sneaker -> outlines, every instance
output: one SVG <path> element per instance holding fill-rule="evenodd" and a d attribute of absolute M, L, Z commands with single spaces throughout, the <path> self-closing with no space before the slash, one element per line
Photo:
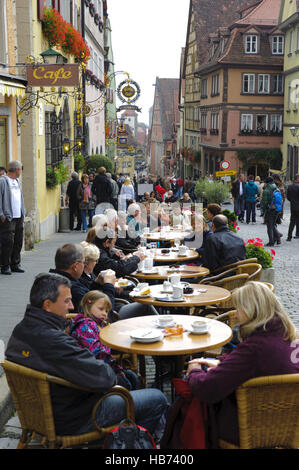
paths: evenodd
<path fill-rule="evenodd" d="M 293 239 L 291 238 L 287 238 L 286 241 L 291 241 Z"/>
<path fill-rule="evenodd" d="M 265 246 L 269 247 L 273 247 L 274 246 L 274 242 L 273 244 L 269 243 L 268 242 Z"/>
<path fill-rule="evenodd" d="M 11 270 L 9 266 L 5 266 L 7 267 L 2 267 L 1 269 L 1 273 L 5 275 L 10 275 L 12 274 Z"/>

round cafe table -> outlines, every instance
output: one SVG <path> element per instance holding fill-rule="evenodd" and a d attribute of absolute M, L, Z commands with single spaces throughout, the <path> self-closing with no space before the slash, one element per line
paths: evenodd
<path fill-rule="evenodd" d="M 154 266 L 153 270 L 147 273 L 139 272 L 132 273 L 133 276 L 138 279 L 143 281 L 150 280 L 166 280 L 170 275 L 175 273 L 181 275 L 181 279 L 185 279 L 203 277 L 209 275 L 210 273 L 209 269 L 201 266 L 179 266 L 177 270 L 173 270 L 168 266 L 164 266 L 159 268 Z M 159 272 L 155 271 L 161 269 L 165 271 L 164 273 Z"/>
<path fill-rule="evenodd" d="M 157 242 L 161 241 L 166 242 L 174 242 L 175 239 L 183 240 L 186 237 L 190 236 L 190 232 L 180 231 L 167 231 L 163 232 L 152 232 L 148 234 L 143 234 L 142 237 L 149 241 Z"/>
<path fill-rule="evenodd" d="M 162 253 L 161 249 L 156 249 L 155 253 L 153 256 L 154 262 L 159 263 L 168 263 L 166 264 L 173 263 L 188 262 L 198 258 L 199 256 L 198 252 L 195 250 L 191 249 L 187 249 L 185 255 L 179 255 L 177 250 L 173 248 L 169 248 L 169 253 Z"/>
<path fill-rule="evenodd" d="M 157 316 L 151 316 L 137 317 L 118 321 L 103 328 L 100 332 L 100 341 L 105 345 L 115 350 L 132 354 L 137 354 L 142 361 L 141 366 L 141 374 L 145 374 L 144 356 L 149 355 L 157 357 L 156 364 L 156 373 L 157 385 L 163 392 L 163 384 L 160 358 L 164 356 L 174 356 L 174 360 L 169 362 L 173 376 L 178 376 L 181 371 L 184 360 L 184 356 L 192 355 L 196 353 L 222 346 L 231 340 L 232 336 L 232 331 L 229 326 L 221 322 L 212 319 L 193 316 L 173 315 L 174 322 L 183 326 L 185 331 L 179 335 L 165 336 L 162 340 L 147 344 L 137 342 L 130 337 L 130 331 L 140 328 L 156 328 L 155 321 L 157 321 Z M 208 333 L 197 335 L 190 332 L 192 322 L 197 319 L 207 322 L 209 329 Z M 172 398 L 174 398 L 174 392 L 172 387 Z"/>
<path fill-rule="evenodd" d="M 150 286 L 151 293 L 149 297 L 138 297 L 131 292 L 129 295 L 135 301 L 146 305 L 150 305 L 167 308 L 171 307 L 188 309 L 192 307 L 212 305 L 218 303 L 224 302 L 231 299 L 231 294 L 229 290 L 216 286 L 196 284 L 190 284 L 188 285 L 194 289 L 194 293 L 190 295 L 183 295 L 184 301 L 179 300 L 179 301 L 174 300 L 168 301 L 157 300 L 157 298 L 164 297 L 168 295 L 161 291 L 163 290 L 163 284 Z M 205 292 L 199 292 L 199 289 L 205 290 Z"/>

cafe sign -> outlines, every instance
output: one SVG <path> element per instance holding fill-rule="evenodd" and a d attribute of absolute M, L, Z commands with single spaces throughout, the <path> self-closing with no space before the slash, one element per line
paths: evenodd
<path fill-rule="evenodd" d="M 27 76 L 28 86 L 37 87 L 75 87 L 79 85 L 79 64 L 58 64 L 50 65 L 42 64 L 44 65 L 27 66 Z"/>

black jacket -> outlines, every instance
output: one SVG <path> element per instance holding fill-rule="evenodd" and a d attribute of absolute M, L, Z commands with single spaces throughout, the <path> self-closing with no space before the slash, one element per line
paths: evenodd
<path fill-rule="evenodd" d="M 246 252 L 244 242 L 242 239 L 229 230 L 227 226 L 218 229 L 213 233 L 209 235 L 205 241 L 205 248 L 203 254 L 203 266 L 207 267 L 212 272 L 217 268 L 231 264 L 240 260 L 246 259 Z"/>
<path fill-rule="evenodd" d="M 237 180 L 233 182 L 232 185 L 231 193 L 234 198 L 238 197 L 240 195 L 239 191 L 240 187 L 240 182 L 241 181 Z M 245 185 L 246 185 L 245 182 L 242 182 L 243 191 L 243 195 L 244 197 Z"/>
<path fill-rule="evenodd" d="M 99 392 L 108 390 L 116 383 L 116 377 L 111 367 L 103 361 L 95 358 L 87 349 L 82 349 L 74 338 L 67 335 L 64 331 L 69 322 L 64 318 L 35 307 L 28 305 L 23 319 L 14 329 L 7 346 L 6 353 L 6 358 L 15 363 L 46 373 L 63 378 L 77 385 L 90 388 L 93 392 L 85 392 L 54 384 L 50 385 L 56 434 L 76 434 L 85 423 L 90 419 L 93 406 L 99 398 Z"/>
<path fill-rule="evenodd" d="M 290 184 L 287 189 L 287 199 L 290 201 L 291 205 L 291 212 L 299 212 L 299 183 L 295 182 L 291 184 Z"/>
<path fill-rule="evenodd" d="M 135 256 L 135 255 L 127 259 L 123 260 L 116 256 L 110 252 L 109 248 L 104 248 L 97 242 L 97 238 L 96 236 L 94 243 L 100 250 L 100 257 L 93 271 L 95 275 L 98 275 L 101 271 L 105 270 L 110 269 L 114 271 L 117 278 L 123 277 L 132 273 L 136 271 L 138 267 L 140 261 L 139 257 Z"/>
<path fill-rule="evenodd" d="M 49 273 L 56 273 L 68 278 L 71 282 L 72 286 L 71 285 L 72 300 L 74 307 L 74 312 L 79 312 L 80 303 L 84 295 L 91 290 L 99 290 L 106 294 L 109 298 L 112 304 L 112 311 L 114 308 L 115 290 L 113 284 L 105 284 L 102 286 L 93 281 L 90 283 L 89 287 L 84 283 L 81 282 L 81 279 L 76 279 L 66 272 L 54 269 L 50 269 Z"/>
<path fill-rule="evenodd" d="M 103 202 L 111 202 L 112 196 L 112 185 L 107 177 L 103 174 L 98 174 L 95 179 L 93 183 L 92 189 L 92 193 L 96 195 L 97 203 L 98 204 L 102 203 Z"/>
<path fill-rule="evenodd" d="M 77 180 L 71 180 L 68 184 L 66 193 L 69 197 L 69 205 L 74 206 L 74 205 L 79 206 L 79 201 L 77 195 L 78 188 L 81 184 L 81 182 L 78 178 Z"/>

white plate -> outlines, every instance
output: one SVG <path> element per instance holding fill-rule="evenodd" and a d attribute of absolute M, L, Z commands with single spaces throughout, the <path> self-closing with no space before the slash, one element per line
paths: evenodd
<path fill-rule="evenodd" d="M 158 273 L 158 269 L 156 268 L 152 268 L 154 269 L 146 270 L 142 270 L 141 273 L 144 274 L 154 274 Z"/>
<path fill-rule="evenodd" d="M 163 302 L 181 302 L 185 301 L 184 297 L 180 298 L 181 299 L 174 298 L 170 295 L 166 296 L 156 296 L 155 299 L 156 300 Z"/>
<path fill-rule="evenodd" d="M 132 281 L 128 280 L 126 285 L 119 285 L 118 280 L 115 284 L 115 287 L 123 287 L 123 288 L 131 286 L 134 284 Z"/>
<path fill-rule="evenodd" d="M 164 336 L 162 332 L 159 330 L 155 328 L 151 329 L 151 328 L 143 328 L 131 331 L 130 336 L 133 340 L 138 342 L 145 343 L 150 343 L 162 340 Z"/>
<path fill-rule="evenodd" d="M 143 295 L 139 293 L 136 291 L 132 291 L 129 295 L 132 297 L 143 298 L 147 298 L 151 297 L 151 294 L 145 294 Z"/>
<path fill-rule="evenodd" d="M 196 331 L 192 329 L 189 330 L 189 333 L 197 335 L 204 335 L 209 333 L 209 327 L 208 329 L 200 331 Z"/>

